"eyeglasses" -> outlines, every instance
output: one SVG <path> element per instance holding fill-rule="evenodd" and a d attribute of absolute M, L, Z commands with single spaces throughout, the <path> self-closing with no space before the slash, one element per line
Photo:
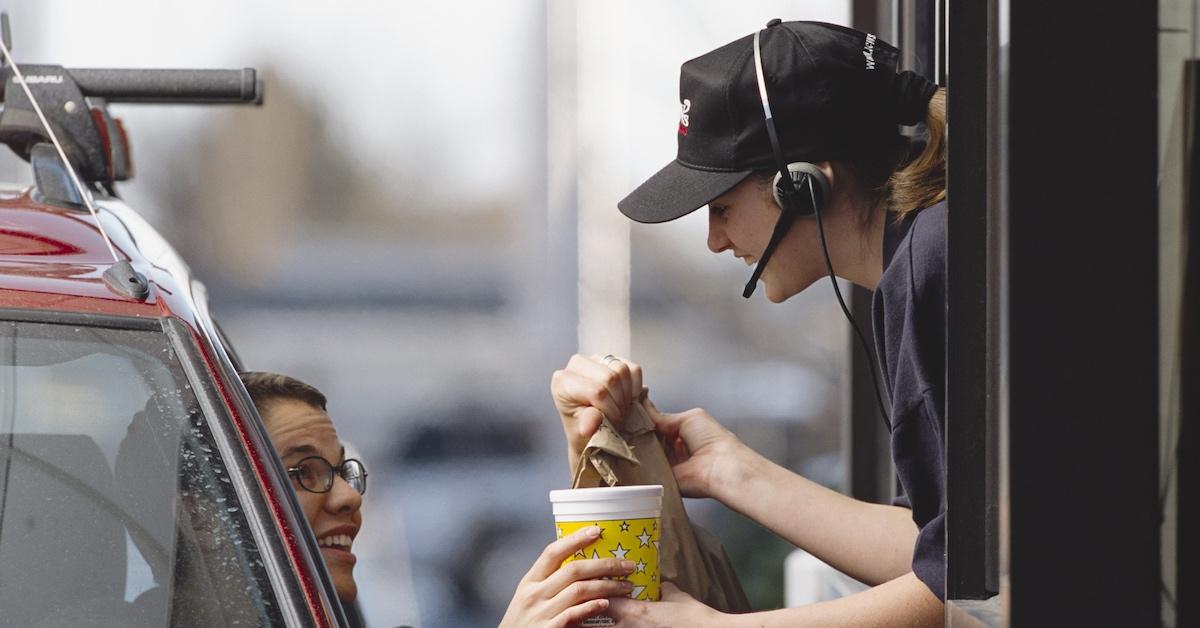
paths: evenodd
<path fill-rule="evenodd" d="M 346 459 L 339 465 L 335 466 L 320 456 L 312 456 L 302 459 L 296 466 L 287 469 L 288 475 L 296 480 L 304 490 L 314 493 L 327 493 L 333 488 L 335 470 L 359 495 L 365 494 L 367 473 L 362 462 L 356 459 Z"/>

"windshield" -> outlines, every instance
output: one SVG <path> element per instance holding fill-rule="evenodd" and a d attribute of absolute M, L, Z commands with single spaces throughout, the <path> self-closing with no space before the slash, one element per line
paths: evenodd
<path fill-rule="evenodd" d="M 163 626 L 279 625 L 282 621 L 265 569 L 225 465 L 173 347 L 161 328 L 125 329 L 0 320 L 0 607 L 5 625 L 38 626 L 84 625 Z"/>

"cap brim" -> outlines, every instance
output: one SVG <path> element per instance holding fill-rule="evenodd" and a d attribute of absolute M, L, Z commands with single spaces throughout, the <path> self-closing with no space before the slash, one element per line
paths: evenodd
<path fill-rule="evenodd" d="M 691 169 L 675 159 L 643 183 L 617 204 L 620 211 L 632 220 L 643 223 L 659 223 L 674 220 L 692 212 L 728 191 L 750 175 L 753 171 L 722 172 Z"/>

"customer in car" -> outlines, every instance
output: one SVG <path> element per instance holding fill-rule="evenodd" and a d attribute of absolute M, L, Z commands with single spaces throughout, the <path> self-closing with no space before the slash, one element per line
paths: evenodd
<path fill-rule="evenodd" d="M 350 549 L 362 523 L 362 495 L 366 489 L 367 473 L 359 460 L 345 458 L 345 449 L 326 410 L 326 396 L 314 387 L 289 376 L 260 372 L 246 372 L 241 377 L 264 422 L 267 432 L 287 470 L 300 504 L 321 548 L 321 552 L 338 595 L 344 601 L 353 601 L 358 593 L 352 571 L 357 559 Z"/>
<path fill-rule="evenodd" d="M 362 496 L 366 489 L 367 472 L 360 460 L 345 458 L 345 450 L 326 408 L 326 396 L 314 387 L 286 375 L 261 372 L 245 372 L 240 375 L 288 472 L 305 515 L 316 537 L 336 590 L 343 602 L 352 602 L 358 593 L 352 570 L 357 560 L 350 547 L 362 524 Z M 627 596 L 632 586 L 622 578 L 634 570 L 632 562 L 613 559 L 577 560 L 560 569 L 562 562 L 598 538 L 600 529 L 592 526 L 549 544 L 517 587 L 500 627 L 559 628 L 575 624 L 608 608 L 609 597 Z"/>

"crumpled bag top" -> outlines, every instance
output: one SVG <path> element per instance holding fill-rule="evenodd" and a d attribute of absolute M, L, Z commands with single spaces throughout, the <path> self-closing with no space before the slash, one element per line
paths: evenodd
<path fill-rule="evenodd" d="M 715 536 L 691 523 L 684 508 L 681 495 L 652 416 L 658 412 L 644 390 L 639 402 L 633 404 L 619 431 L 607 418 L 585 446 L 574 474 L 573 488 L 605 486 L 662 484 L 663 488 L 662 533 L 659 556 L 661 577 L 711 607 L 723 612 L 748 612 L 751 608 L 727 555 Z"/>

